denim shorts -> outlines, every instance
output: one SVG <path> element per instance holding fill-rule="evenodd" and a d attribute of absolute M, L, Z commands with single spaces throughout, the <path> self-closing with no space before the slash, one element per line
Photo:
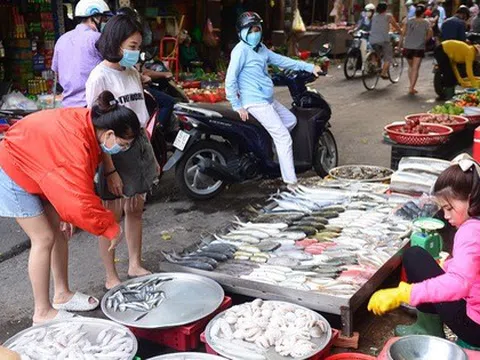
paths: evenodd
<path fill-rule="evenodd" d="M 21 218 L 35 217 L 40 215 L 45 211 L 40 197 L 28 193 L 12 180 L 4 171 L 0 166 L 0 217 Z"/>

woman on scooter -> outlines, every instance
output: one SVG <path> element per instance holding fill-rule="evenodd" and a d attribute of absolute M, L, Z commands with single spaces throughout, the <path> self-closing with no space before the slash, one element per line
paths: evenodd
<path fill-rule="evenodd" d="M 388 79 L 388 72 L 393 55 L 393 51 L 389 33 L 391 25 L 397 33 L 401 33 L 401 29 L 391 13 L 387 13 L 388 4 L 384 2 L 380 2 L 376 8 L 377 14 L 373 15 L 369 40 L 371 45 L 377 53 L 381 53 L 383 56 L 383 65 L 381 75 L 382 79 Z"/>
<path fill-rule="evenodd" d="M 68 282 L 68 241 L 60 231 L 59 222 L 63 220 L 103 238 L 103 246 L 112 251 L 121 239 L 121 229 L 112 213 L 103 207 L 100 198 L 96 195 L 92 186 L 96 169 L 101 161 L 101 152 L 125 151 L 140 134 L 140 125 L 136 114 L 131 110 L 119 105 L 110 92 L 106 91 L 100 94 L 91 109 L 83 108 L 69 108 L 41 111 L 28 116 L 9 129 L 0 145 L 0 216 L 14 218 L 30 239 L 31 245 L 28 268 L 34 297 L 33 324 L 43 323 L 50 320 L 72 317 L 67 311 L 87 311 L 95 309 L 99 303 L 97 299 L 81 293 L 71 291 Z M 54 289 L 53 306 L 49 296 L 50 267 L 53 274 Z"/>
<path fill-rule="evenodd" d="M 226 77 L 226 95 L 232 106 L 233 110 L 237 111 L 243 121 L 247 121 L 250 113 L 264 126 L 273 139 L 278 155 L 283 182 L 291 189 L 295 187 L 297 182 L 293 159 L 292 140 L 289 132 L 296 126 L 296 118 L 287 108 L 274 99 L 274 90 L 273 83 L 267 71 L 268 63 L 284 69 L 313 72 L 317 76 L 321 71 L 320 67 L 276 54 L 261 43 L 262 37 L 262 20 L 259 15 L 253 12 L 245 12 L 237 20 L 237 30 L 240 41 L 231 52 L 231 58 Z"/>
<path fill-rule="evenodd" d="M 434 194 L 443 210 L 445 219 L 453 226 L 458 228 L 454 240 L 452 258 L 445 261 L 442 268 L 425 249 L 416 246 L 406 250 L 403 256 L 403 262 L 409 283 L 401 282 L 397 288 L 380 290 L 373 294 L 367 308 L 377 315 L 382 315 L 398 307 L 403 302 L 417 307 L 417 323 L 411 326 L 398 326 L 395 331 L 397 336 L 420 334 L 444 337 L 443 322 L 458 336 L 460 344 L 466 348 L 480 347 L 480 166 L 468 154 L 463 154 L 452 160 L 452 165 L 441 174 L 434 185 Z"/>
<path fill-rule="evenodd" d="M 371 20 L 374 14 L 375 10 L 375 5 L 371 3 L 370 3 L 365 6 L 364 11 L 365 13 L 358 22 L 355 28 L 349 31 L 350 35 L 360 30 L 362 31 L 369 32 L 371 29 Z"/>
<path fill-rule="evenodd" d="M 103 157 L 103 165 L 100 169 L 97 190 L 100 196 L 105 202 L 107 207 L 113 211 L 118 222 L 125 212 L 125 233 L 129 254 L 128 276 L 133 277 L 151 274 L 142 265 L 141 258 L 142 236 L 142 217 L 146 195 L 159 173 L 159 167 L 150 144 L 145 133 L 144 128 L 149 118 L 144 96 L 143 87 L 139 72 L 134 67 L 138 61 L 142 39 L 141 25 L 135 20 L 128 16 L 122 15 L 116 15 L 107 24 L 97 44 L 98 48 L 104 59 L 92 72 L 86 84 L 86 102 L 90 105 L 97 94 L 107 89 L 112 92 L 119 103 L 133 110 L 138 116 L 142 129 L 139 137 L 128 151 L 120 153 L 113 151 Z M 108 290 L 121 282 L 114 264 L 114 253 L 108 251 L 104 241 L 100 239 L 100 252 L 106 271 L 106 281 L 105 286 Z"/>
<path fill-rule="evenodd" d="M 403 56 L 407 59 L 409 67 L 408 72 L 410 84 L 409 90 L 409 94 L 414 95 L 418 92 L 415 88 L 418 79 L 420 66 L 425 53 L 426 42 L 431 38 L 433 33 L 431 27 L 430 22 L 424 18 L 425 9 L 425 5 L 417 5 L 416 9 L 415 18 L 408 19 L 406 23 L 404 24 L 402 34 L 402 39 L 400 47 L 403 47 Z"/>

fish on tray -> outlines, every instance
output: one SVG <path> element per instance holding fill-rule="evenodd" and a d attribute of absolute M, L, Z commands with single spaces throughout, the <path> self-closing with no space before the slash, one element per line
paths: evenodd
<path fill-rule="evenodd" d="M 83 359 L 87 360 L 102 359 L 111 359 L 126 360 L 131 358 L 131 353 L 134 348 L 134 343 L 132 339 L 125 330 L 118 327 L 110 327 L 102 329 L 95 337 L 90 336 L 97 328 L 93 328 L 88 324 L 67 321 L 61 323 L 49 325 L 50 326 L 32 328 L 12 343 L 9 348 L 19 354 L 22 359 Z"/>

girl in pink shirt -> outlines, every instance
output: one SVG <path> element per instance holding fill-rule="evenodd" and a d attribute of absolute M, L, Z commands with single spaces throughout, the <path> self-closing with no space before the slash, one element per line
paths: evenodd
<path fill-rule="evenodd" d="M 397 336 L 416 334 L 426 334 L 444 337 L 443 322 L 456 334 L 463 345 L 473 347 L 480 347 L 480 167 L 468 154 L 462 154 L 454 160 L 452 165 L 439 176 L 434 187 L 434 194 L 444 213 L 444 217 L 450 224 L 458 229 L 454 239 L 452 258 L 444 263 L 442 269 L 428 252 L 421 247 L 413 247 L 404 252 L 403 261 L 409 283 L 401 282 L 397 288 L 380 290 L 373 294 L 367 308 L 378 316 L 398 307 L 403 302 L 417 307 L 418 312 L 417 323 L 411 326 L 398 326 L 395 331 Z"/>

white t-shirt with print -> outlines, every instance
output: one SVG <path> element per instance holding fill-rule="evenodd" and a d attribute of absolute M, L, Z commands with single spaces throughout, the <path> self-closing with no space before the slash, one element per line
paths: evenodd
<path fill-rule="evenodd" d="M 149 116 L 144 97 L 143 88 L 139 72 L 134 68 L 129 68 L 122 70 L 116 70 L 101 63 L 94 68 L 86 83 L 86 96 L 87 106 L 91 107 L 100 93 L 106 90 L 111 91 L 120 104 L 129 108 L 136 113 L 142 127 L 148 122 Z"/>

